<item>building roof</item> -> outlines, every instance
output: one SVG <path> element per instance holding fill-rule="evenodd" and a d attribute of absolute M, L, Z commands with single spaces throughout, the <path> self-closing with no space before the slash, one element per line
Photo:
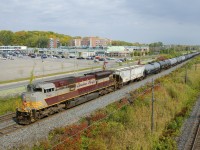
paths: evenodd
<path fill-rule="evenodd" d="M 125 47 L 123 46 L 110 46 L 108 47 L 107 48 L 107 52 L 117 52 L 115 51 L 121 52 L 125 51 Z"/>

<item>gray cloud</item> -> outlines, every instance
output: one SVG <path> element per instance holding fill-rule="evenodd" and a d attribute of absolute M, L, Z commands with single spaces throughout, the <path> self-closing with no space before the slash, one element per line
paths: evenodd
<path fill-rule="evenodd" d="M 138 42 L 149 43 L 157 41 L 163 41 L 164 43 L 185 44 L 199 44 L 200 39 L 199 34 L 200 16 L 199 18 L 200 10 L 197 6 L 200 6 L 200 1 L 196 0 L 188 1 L 190 0 L 111 0 L 56 0 L 29 0 L 31 1 L 23 0 L 0 0 L 1 4 L 0 15 L 0 31 L 5 29 L 14 31 L 25 30 L 41 30 L 57 32 L 74 36 L 78 35 L 83 36 L 99 36 L 119 40 L 123 40 L 131 42 Z"/>

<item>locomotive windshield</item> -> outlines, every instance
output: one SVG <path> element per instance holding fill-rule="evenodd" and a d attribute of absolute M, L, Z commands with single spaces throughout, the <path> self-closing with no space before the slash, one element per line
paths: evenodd
<path fill-rule="evenodd" d="M 31 84 L 28 84 L 27 87 L 27 92 L 42 92 L 42 88 L 36 88 L 35 85 Z"/>
<path fill-rule="evenodd" d="M 28 84 L 27 87 L 27 92 L 33 92 L 33 90 L 34 88 L 32 84 Z"/>

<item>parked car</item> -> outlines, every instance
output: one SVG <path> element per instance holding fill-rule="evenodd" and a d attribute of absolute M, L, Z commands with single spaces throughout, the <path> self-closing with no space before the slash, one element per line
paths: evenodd
<path fill-rule="evenodd" d="M 3 53 L 2 56 L 4 58 L 9 59 L 10 55 L 7 53 Z"/>
<path fill-rule="evenodd" d="M 115 60 L 115 58 L 109 57 L 108 56 L 107 60 Z"/>
<path fill-rule="evenodd" d="M 30 56 L 32 58 L 36 58 L 36 54 L 32 53 L 31 53 L 27 56 Z"/>
<path fill-rule="evenodd" d="M 115 61 L 118 63 L 122 63 L 123 61 L 119 59 Z"/>
<path fill-rule="evenodd" d="M 77 57 L 77 59 L 86 59 L 83 57 Z"/>
<path fill-rule="evenodd" d="M 99 61 L 98 59 L 94 59 L 95 64 L 96 62 L 100 62 Z"/>
<path fill-rule="evenodd" d="M 42 55 L 41 56 L 42 59 L 46 59 L 47 57 L 48 56 L 44 54 Z"/>
<path fill-rule="evenodd" d="M 105 58 L 100 58 L 99 61 L 105 61 Z"/>
<path fill-rule="evenodd" d="M 126 60 L 122 58 L 118 60 L 121 60 L 123 62 L 127 61 Z"/>
<path fill-rule="evenodd" d="M 89 60 L 93 60 L 93 57 L 88 57 L 85 59 Z"/>
<path fill-rule="evenodd" d="M 75 56 L 69 56 L 69 58 L 75 58 Z"/>

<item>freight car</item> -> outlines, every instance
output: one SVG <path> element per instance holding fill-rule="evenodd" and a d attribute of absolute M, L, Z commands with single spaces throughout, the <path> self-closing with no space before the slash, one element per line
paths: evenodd
<path fill-rule="evenodd" d="M 157 62 L 153 62 L 155 63 L 152 63 L 145 65 L 145 74 L 146 76 L 152 74 L 159 73 L 161 70 L 161 65 Z"/>
<path fill-rule="evenodd" d="M 68 77 L 55 80 L 47 81 L 48 82 L 29 84 L 27 87 L 27 92 L 22 93 L 22 101 L 23 105 L 21 108 L 17 108 L 16 113 L 16 119 L 19 124 L 29 124 L 37 120 L 60 111 L 70 108 L 85 102 L 96 98 L 100 96 L 116 90 L 133 81 L 142 79 L 149 75 L 153 73 L 157 73 L 164 69 L 168 68 L 175 65 L 179 62 L 180 63 L 193 57 L 200 53 L 193 53 L 191 54 L 184 55 L 178 58 L 174 58 L 170 59 L 160 62 L 155 62 L 150 64 L 144 65 L 137 65 L 128 67 L 124 67 L 114 70 L 107 70 L 95 72 L 88 73 L 82 76 L 74 77 Z"/>
<path fill-rule="evenodd" d="M 133 81 L 143 79 L 145 76 L 144 72 L 145 68 L 145 66 L 143 65 L 134 65 L 134 66 L 119 68 L 121 69 L 116 69 L 113 74 L 113 78 L 114 78 L 119 88 L 126 84 L 127 84 Z"/>
<path fill-rule="evenodd" d="M 171 65 L 169 60 L 165 60 L 157 62 L 160 64 L 160 69 L 163 70 L 164 70 L 170 67 L 170 65 Z"/>

